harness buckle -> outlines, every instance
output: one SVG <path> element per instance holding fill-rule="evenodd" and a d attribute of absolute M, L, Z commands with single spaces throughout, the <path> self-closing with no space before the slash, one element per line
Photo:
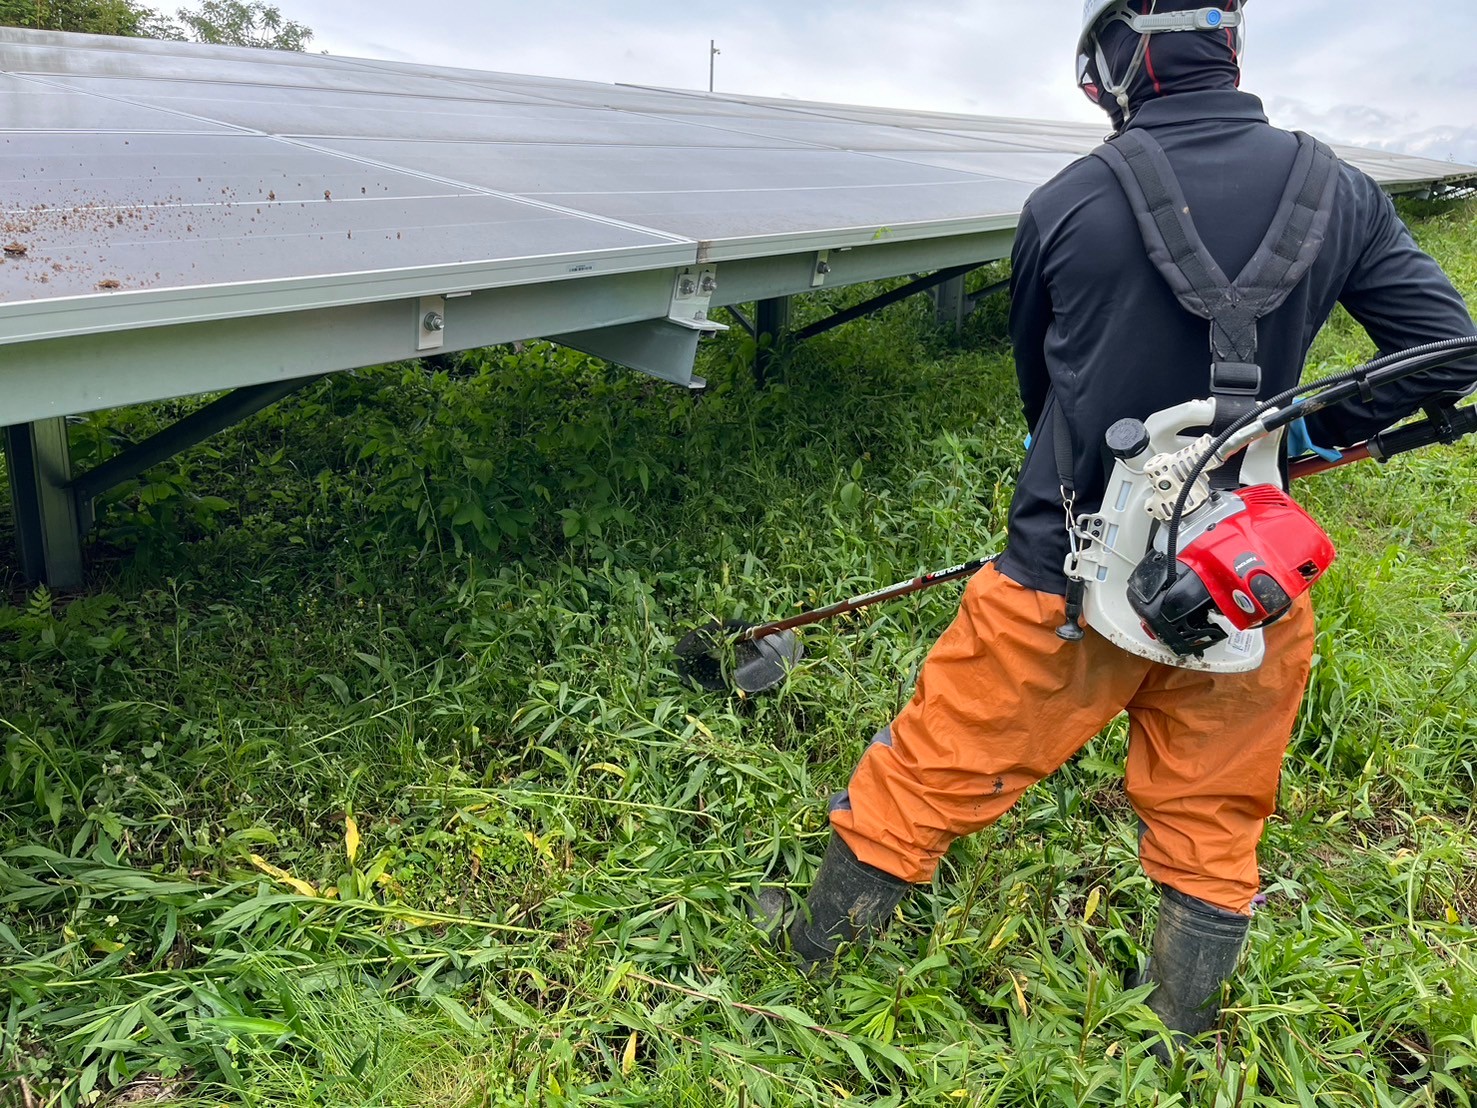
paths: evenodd
<path fill-rule="evenodd" d="M 1222 393 L 1234 396 L 1255 397 L 1260 393 L 1262 382 L 1262 371 L 1260 365 L 1244 362 L 1236 362 L 1216 359 L 1212 361 L 1210 387 L 1212 395 Z"/>

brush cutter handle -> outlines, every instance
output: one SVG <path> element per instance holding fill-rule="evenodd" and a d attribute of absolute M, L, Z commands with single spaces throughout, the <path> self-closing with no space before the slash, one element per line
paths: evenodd
<path fill-rule="evenodd" d="M 1477 405 L 1463 408 L 1430 408 L 1426 419 L 1382 433 L 1370 441 L 1371 453 L 1377 460 L 1384 461 L 1396 455 L 1438 443 L 1450 444 L 1477 430 Z"/>
<path fill-rule="evenodd" d="M 989 555 L 951 568 L 924 574 L 916 578 L 824 607 L 807 611 L 785 619 L 748 628 L 738 636 L 736 641 L 752 641 L 784 631 L 824 621 L 835 616 L 909 595 L 948 582 L 972 576 L 992 561 L 996 555 Z"/>
<path fill-rule="evenodd" d="M 1461 408 L 1431 408 L 1426 419 L 1381 433 L 1364 443 L 1345 451 L 1340 459 L 1331 461 L 1316 457 L 1303 458 L 1289 464 L 1289 477 L 1294 480 L 1318 474 L 1352 463 L 1372 458 L 1384 463 L 1394 456 L 1439 443 L 1449 444 L 1477 431 L 1477 405 Z"/>

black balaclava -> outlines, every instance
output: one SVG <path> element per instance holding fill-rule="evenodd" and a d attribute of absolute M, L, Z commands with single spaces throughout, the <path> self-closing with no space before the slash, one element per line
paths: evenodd
<path fill-rule="evenodd" d="M 1192 31 L 1150 35 L 1145 61 L 1129 86 L 1130 113 L 1135 113 L 1148 100 L 1177 93 L 1237 88 L 1240 80 L 1239 60 L 1233 51 L 1230 32 Z M 1102 31 L 1100 41 L 1103 53 L 1115 73 L 1123 73 L 1131 63 L 1141 36 L 1121 21 L 1114 21 Z M 1209 5 L 1203 0 L 1161 0 L 1154 6 L 1147 0 L 1137 0 L 1137 8 L 1143 14 L 1196 10 Z M 1126 122 L 1114 96 L 1104 91 L 1097 102 L 1112 118 L 1115 133 L 1121 131 Z"/>

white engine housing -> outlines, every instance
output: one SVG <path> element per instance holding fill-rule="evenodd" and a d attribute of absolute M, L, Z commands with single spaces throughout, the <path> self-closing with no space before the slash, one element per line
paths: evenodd
<path fill-rule="evenodd" d="M 1145 421 L 1150 444 L 1133 458 L 1116 461 L 1108 481 L 1102 507 L 1097 513 L 1079 516 L 1075 525 L 1080 551 L 1067 562 L 1067 575 L 1085 583 L 1084 613 L 1089 626 L 1119 647 L 1135 655 L 1176 667 L 1223 673 L 1249 672 L 1259 667 L 1265 654 L 1261 630 L 1241 631 L 1224 622 L 1228 638 L 1197 656 L 1180 656 L 1151 636 L 1128 600 L 1128 579 L 1150 549 L 1151 536 L 1156 547 L 1165 549 L 1165 527 L 1155 527 L 1167 491 L 1157 487 L 1154 478 L 1174 469 L 1172 456 L 1182 452 L 1203 453 L 1209 442 L 1203 436 L 1186 434 L 1190 429 L 1210 427 L 1214 421 L 1215 401 L 1204 398 L 1156 413 Z M 1281 433 L 1254 438 L 1240 459 L 1240 484 L 1283 484 L 1277 463 Z"/>

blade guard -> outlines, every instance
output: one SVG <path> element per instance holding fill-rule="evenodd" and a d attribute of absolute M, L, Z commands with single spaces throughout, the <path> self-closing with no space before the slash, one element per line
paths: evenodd
<path fill-rule="evenodd" d="M 1203 398 L 1156 413 L 1145 420 L 1149 444 L 1130 458 L 1120 458 L 1113 467 L 1100 511 L 1077 519 L 1077 536 L 1082 545 L 1075 573 L 1069 556 L 1067 573 L 1086 582 L 1084 613 L 1088 625 L 1119 648 L 1137 656 L 1176 667 L 1219 673 L 1249 672 L 1260 667 L 1266 651 L 1260 629 L 1239 630 L 1217 612 L 1210 617 L 1225 629 L 1227 638 L 1197 655 L 1179 655 L 1151 636 L 1129 600 L 1130 579 L 1151 548 L 1151 538 L 1162 551 L 1165 537 L 1163 528 L 1156 529 L 1151 507 L 1152 485 L 1144 470 L 1150 459 L 1194 445 L 1201 430 L 1214 424 L 1215 401 Z M 1240 481 L 1245 484 L 1268 484 L 1283 487 L 1277 459 L 1281 436 L 1274 434 L 1252 441 L 1240 459 Z"/>

